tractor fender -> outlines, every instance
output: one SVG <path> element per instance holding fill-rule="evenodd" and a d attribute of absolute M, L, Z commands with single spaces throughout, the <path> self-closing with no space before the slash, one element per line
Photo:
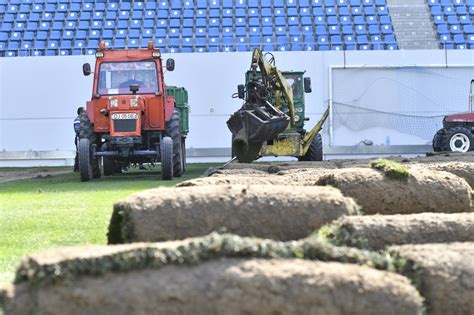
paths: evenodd
<path fill-rule="evenodd" d="M 91 122 L 94 122 L 94 106 L 92 101 L 87 101 L 86 104 L 86 111 Z"/>
<path fill-rule="evenodd" d="M 166 122 L 170 120 L 175 108 L 175 100 L 174 96 L 167 96 L 165 100 L 164 108 L 165 116 L 165 120 Z"/>

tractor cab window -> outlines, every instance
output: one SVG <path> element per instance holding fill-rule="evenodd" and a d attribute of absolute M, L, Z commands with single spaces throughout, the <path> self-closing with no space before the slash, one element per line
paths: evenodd
<path fill-rule="evenodd" d="M 138 61 L 134 62 L 102 62 L 99 68 L 98 93 L 102 95 L 131 94 L 130 85 L 138 85 L 139 89 L 138 94 L 154 93 L 159 91 L 159 86 L 157 76 L 156 63 L 153 61 Z"/>
<path fill-rule="evenodd" d="M 302 97 L 302 88 L 303 86 L 302 77 L 301 75 L 297 75 L 285 74 L 284 76 L 287 81 L 291 86 L 293 91 L 293 96 L 296 100 L 297 99 Z"/>

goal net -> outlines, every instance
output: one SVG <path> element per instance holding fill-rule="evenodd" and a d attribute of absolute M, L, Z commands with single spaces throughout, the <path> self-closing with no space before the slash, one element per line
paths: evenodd
<path fill-rule="evenodd" d="M 332 68 L 332 113 L 331 146 L 357 145 L 364 142 L 376 145 L 422 145 L 431 144 L 432 139 L 437 130 L 442 127 L 442 120 L 445 115 L 467 111 L 471 78 L 474 79 L 474 68 L 466 67 L 447 68 L 435 67 L 427 67 L 367 68 Z"/>

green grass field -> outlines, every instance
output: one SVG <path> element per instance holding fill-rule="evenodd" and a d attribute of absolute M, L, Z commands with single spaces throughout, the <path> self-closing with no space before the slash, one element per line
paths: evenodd
<path fill-rule="evenodd" d="M 38 178 L 0 183 L 0 283 L 11 281 L 19 261 L 25 255 L 46 249 L 67 246 L 76 246 L 88 244 L 106 244 L 106 233 L 114 202 L 124 198 L 135 192 L 160 186 L 171 186 L 182 181 L 200 176 L 208 168 L 216 164 L 190 164 L 188 168 L 186 175 L 181 178 L 170 181 L 159 181 L 160 172 L 148 171 L 136 171 L 110 177 L 103 177 L 99 180 L 81 183 L 78 174 L 72 173 L 43 178 Z"/>

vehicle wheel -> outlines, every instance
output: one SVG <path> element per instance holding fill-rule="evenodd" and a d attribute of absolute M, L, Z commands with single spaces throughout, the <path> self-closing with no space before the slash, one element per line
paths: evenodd
<path fill-rule="evenodd" d="M 91 158 L 92 162 L 91 164 L 92 168 L 92 177 L 93 179 L 97 179 L 101 177 L 101 172 L 99 160 L 98 158 Z"/>
<path fill-rule="evenodd" d="M 114 160 L 111 158 L 104 157 L 103 160 L 103 166 L 104 176 L 110 176 L 114 174 L 116 172 L 117 166 Z"/>
<path fill-rule="evenodd" d="M 161 178 L 164 180 L 169 180 L 173 179 L 173 142 L 172 138 L 168 137 L 164 137 L 160 146 L 161 158 Z"/>
<path fill-rule="evenodd" d="M 471 132 L 467 128 L 461 127 L 453 127 L 455 128 L 448 129 L 445 135 L 445 140 L 444 142 L 446 151 L 460 152 L 463 153 L 470 151 L 474 149 L 473 140 L 473 136 Z"/>
<path fill-rule="evenodd" d="M 89 139 L 83 138 L 85 139 L 80 139 L 79 144 L 79 169 L 81 181 L 88 181 L 93 177 L 92 170 L 90 155 L 90 144 Z"/>
<path fill-rule="evenodd" d="M 96 133 L 94 131 L 93 125 L 85 111 L 80 117 L 80 131 L 79 136 L 80 140 L 85 139 L 89 140 L 89 166 L 91 169 L 91 176 L 87 179 L 83 179 L 83 177 L 81 174 L 81 181 L 87 181 L 93 178 L 100 178 L 101 174 L 100 169 L 99 160 L 96 158 L 93 159 L 91 155 L 91 144 L 97 144 L 98 140 Z"/>
<path fill-rule="evenodd" d="M 182 139 L 180 129 L 180 116 L 179 111 L 175 110 L 172 115 L 171 119 L 167 122 L 166 127 L 166 132 L 168 136 L 172 138 L 173 144 L 173 163 L 174 177 L 181 177 L 184 171 L 183 164 L 183 159 L 182 142 L 181 144 Z"/>
<path fill-rule="evenodd" d="M 318 133 L 313 137 L 312 141 L 308 150 L 304 156 L 298 158 L 300 162 L 301 161 L 322 161 L 323 159 L 323 148 L 322 137 L 320 133 Z"/>
<path fill-rule="evenodd" d="M 445 133 L 445 129 L 441 129 L 439 130 L 438 130 L 433 139 L 432 143 L 433 151 L 435 152 L 439 152 L 443 151 L 443 141 Z"/>

